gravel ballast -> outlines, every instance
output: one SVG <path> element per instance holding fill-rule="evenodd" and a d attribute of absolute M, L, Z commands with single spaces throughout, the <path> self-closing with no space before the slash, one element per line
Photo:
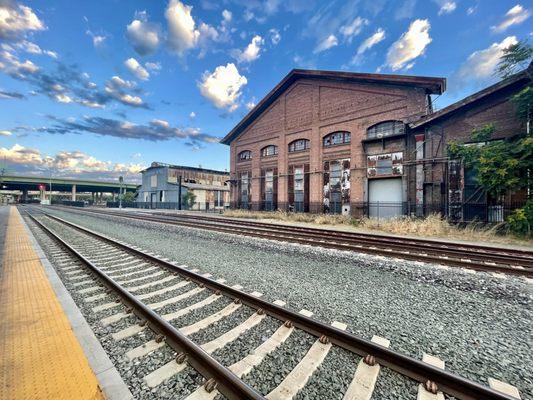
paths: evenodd
<path fill-rule="evenodd" d="M 446 369 L 484 384 L 492 377 L 517 386 L 525 398 L 533 398 L 533 358 L 531 350 L 533 333 L 532 285 L 519 277 L 509 276 L 504 280 L 485 273 L 468 273 L 455 268 L 443 269 L 430 265 L 345 252 L 243 237 L 174 226 L 122 219 L 106 216 L 82 215 L 78 212 L 48 210 L 53 214 L 178 262 L 225 279 L 228 284 L 241 284 L 247 292 L 255 290 L 262 292 L 267 300 L 283 299 L 288 307 L 297 311 L 303 308 L 313 311 L 316 318 L 326 322 L 337 320 L 349 324 L 347 329 L 369 340 L 375 334 L 391 340 L 390 348 L 420 359 L 424 352 L 438 356 L 446 362 Z M 397 381 L 399 389 L 406 386 Z M 395 381 L 395 373 L 391 372 L 391 379 Z M 380 387 L 380 376 L 376 390 Z M 314 398 L 310 391 L 308 398 Z M 416 391 L 416 386 L 408 392 Z"/>

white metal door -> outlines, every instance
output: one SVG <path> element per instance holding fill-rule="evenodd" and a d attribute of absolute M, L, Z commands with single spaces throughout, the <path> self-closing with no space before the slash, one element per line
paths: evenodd
<path fill-rule="evenodd" d="M 403 213 L 402 200 L 402 178 L 388 178 L 384 179 L 377 179 L 369 180 L 369 216 L 377 218 L 389 218 L 402 215 Z"/>

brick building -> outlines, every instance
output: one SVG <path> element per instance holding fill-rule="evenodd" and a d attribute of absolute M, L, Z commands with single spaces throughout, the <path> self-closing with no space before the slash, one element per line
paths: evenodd
<path fill-rule="evenodd" d="M 472 143 L 471 134 L 474 129 L 479 129 L 491 123 L 495 128 L 491 140 L 500 140 L 512 137 L 526 131 L 526 125 L 518 119 L 511 97 L 530 85 L 533 68 L 531 64 L 527 69 L 467 97 L 449 106 L 409 124 L 408 147 L 413 155 L 406 170 L 409 184 L 408 198 L 414 200 L 418 207 L 417 214 L 426 214 L 430 212 L 439 211 L 453 220 L 468 221 L 475 219 L 492 222 L 503 221 L 513 208 L 521 206 L 526 200 L 526 191 L 506 194 L 500 198 L 492 198 L 476 183 L 475 174 L 455 160 L 449 160 L 446 152 L 448 142 L 453 141 L 467 145 L 483 145 L 479 143 Z"/>
<path fill-rule="evenodd" d="M 447 212 L 449 174 L 445 151 L 447 140 L 466 138 L 473 127 L 495 121 L 496 128 L 507 127 L 498 134 L 507 136 L 514 132 L 516 121 L 507 98 L 525 84 L 523 79 L 516 76 L 437 112 L 433 112 L 431 96 L 442 94 L 446 88 L 445 78 L 305 70 L 293 70 L 234 127 L 221 142 L 230 145 L 231 187 L 232 207 L 271 210 L 276 209 L 302 211 L 341 213 L 384 217 L 413 213 L 422 214 L 432 211 Z M 436 202 L 442 209 L 434 210 Z"/>

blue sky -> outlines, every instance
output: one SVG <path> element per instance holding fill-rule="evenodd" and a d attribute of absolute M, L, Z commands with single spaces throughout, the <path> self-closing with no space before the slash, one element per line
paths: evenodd
<path fill-rule="evenodd" d="M 6 163 L 8 173 L 73 176 L 98 179 L 117 179 L 121 174 L 131 181 L 137 179 L 139 169 L 156 161 L 218 169 L 229 168 L 229 147 L 216 143 L 276 84 L 293 68 L 308 68 L 448 77 L 448 91 L 435 102 L 440 108 L 495 81 L 493 72 L 503 48 L 532 35 L 530 15 L 533 7 L 531 1 L 483 0 L 365 0 L 345 1 L 289 0 L 154 1 L 112 0 L 76 1 L 66 0 L 24 1 L 0 0 L 0 163 Z"/>

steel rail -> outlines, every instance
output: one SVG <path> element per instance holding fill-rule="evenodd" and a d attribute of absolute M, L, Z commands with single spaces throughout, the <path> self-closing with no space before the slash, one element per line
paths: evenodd
<path fill-rule="evenodd" d="M 272 229 L 277 232 L 281 231 L 302 234 L 313 237 L 323 237 L 331 240 L 333 237 L 355 243 L 366 243 L 373 245 L 393 246 L 403 249 L 410 248 L 414 251 L 420 251 L 424 249 L 428 251 L 437 251 L 455 256 L 463 256 L 467 253 L 470 258 L 475 258 L 479 261 L 498 260 L 507 265 L 519 265 L 533 267 L 533 251 L 514 249 L 506 249 L 480 245 L 451 242 L 445 242 L 429 239 L 407 238 L 397 238 L 385 235 L 356 232 L 347 232 L 330 229 L 323 229 L 310 227 L 294 226 L 264 222 L 259 222 L 223 217 L 214 217 L 186 214 L 182 213 L 178 215 L 174 214 L 133 212 L 131 215 L 141 216 L 145 218 L 161 218 L 165 220 L 198 220 L 228 225 L 252 227 L 265 230 Z M 111 215 L 127 217 L 131 216 L 111 211 L 99 211 L 85 209 L 79 212 L 88 212 L 103 215 Z"/>
<path fill-rule="evenodd" d="M 250 221 L 245 219 L 241 219 L 226 217 L 212 217 L 187 214 L 183 213 L 175 216 L 193 219 L 200 219 L 210 221 L 231 221 L 232 223 L 253 226 L 267 226 L 271 228 L 278 228 L 289 229 L 293 231 L 301 231 L 332 235 L 345 238 L 365 238 L 383 240 L 394 242 L 415 244 L 418 246 L 429 246 L 432 248 L 441 248 L 445 249 L 453 247 L 455 249 L 466 250 L 470 252 L 474 250 L 483 254 L 498 254 L 508 256 L 522 257 L 530 261 L 533 257 L 533 251 L 508 248 L 506 249 L 483 245 L 461 243 L 457 242 L 445 242 L 429 239 L 411 238 L 399 238 L 386 235 L 371 233 L 353 232 L 349 232 L 338 230 L 299 226 L 294 226 L 265 222 Z M 163 213 L 153 213 L 163 216 Z M 174 217 L 174 213 L 169 215 Z"/>
<path fill-rule="evenodd" d="M 468 261 L 461 257 L 449 258 L 437 255 L 444 250 L 433 249 L 422 255 L 419 248 L 416 252 L 405 250 L 405 246 L 387 244 L 385 248 L 396 248 L 391 251 L 385 250 L 372 240 L 366 240 L 367 248 L 360 244 L 341 242 L 328 238 L 316 238 L 311 234 L 295 236 L 285 232 L 281 229 L 253 228 L 242 227 L 235 225 L 194 222 L 172 218 L 163 218 L 146 215 L 93 211 L 89 212 L 99 215 L 105 215 L 128 219 L 141 220 L 173 225 L 184 226 L 242 235 L 318 246 L 340 250 L 346 250 L 371 254 L 379 254 L 389 257 L 395 256 L 406 260 L 423 261 L 431 263 L 442 264 L 454 267 L 467 268 L 481 271 L 500 272 L 529 277 L 533 277 L 533 269 L 527 267 L 517 268 L 510 266 L 498 264 L 486 264 L 484 259 L 478 260 L 482 262 L 478 265 L 475 259 Z M 471 255 L 460 252 L 465 258 Z"/>
<path fill-rule="evenodd" d="M 278 224 L 264 223 L 256 223 L 249 221 L 242 223 L 233 219 L 226 221 L 225 218 L 217 217 L 209 219 L 205 217 L 184 215 L 176 215 L 166 216 L 163 214 L 157 214 L 159 218 L 166 220 L 193 219 L 198 219 L 214 223 L 236 226 L 249 226 L 266 231 L 281 231 L 289 233 L 296 233 L 313 238 L 328 239 L 337 238 L 352 243 L 363 243 L 374 246 L 381 245 L 395 248 L 399 250 L 411 249 L 414 251 L 438 251 L 441 253 L 458 257 L 465 257 L 466 255 L 471 259 L 475 259 L 479 261 L 485 261 L 490 258 L 492 262 L 496 260 L 500 261 L 503 265 L 518 265 L 533 267 L 533 252 L 517 250 L 522 254 L 515 254 L 506 250 L 487 247 L 483 247 L 483 251 L 470 246 L 461 244 L 426 241 L 419 239 L 401 239 L 393 238 L 382 235 L 373 236 L 364 234 L 303 227 L 296 227 Z M 111 215 L 121 215 L 121 213 L 114 213 Z"/>
<path fill-rule="evenodd" d="M 29 217 L 42 229 L 70 252 L 111 290 L 119 296 L 126 305 L 130 307 L 137 316 L 145 321 L 152 330 L 163 336 L 166 343 L 178 353 L 183 353 L 187 355 L 187 362 L 196 370 L 207 379 L 213 378 L 217 383 L 217 389 L 225 396 L 230 399 L 254 399 L 261 400 L 266 398 L 248 385 L 227 368 L 221 364 L 199 346 L 184 335 L 177 329 L 148 307 L 120 285 L 109 276 L 34 217 L 28 213 Z"/>
<path fill-rule="evenodd" d="M 380 365 L 387 367 L 403 375 L 422 383 L 429 381 L 436 383 L 440 391 L 464 400 L 517 400 L 512 397 L 465 378 L 389 349 L 375 343 L 329 325 L 236 289 L 186 269 L 177 266 L 154 255 L 145 253 L 135 248 L 58 217 L 45 213 L 46 216 L 94 237 L 130 252 L 162 266 L 212 290 L 217 291 L 252 308 L 263 311 L 267 314 L 281 321 L 289 321 L 296 327 L 316 337 L 326 336 L 332 343 L 361 356 L 372 355 Z"/>

